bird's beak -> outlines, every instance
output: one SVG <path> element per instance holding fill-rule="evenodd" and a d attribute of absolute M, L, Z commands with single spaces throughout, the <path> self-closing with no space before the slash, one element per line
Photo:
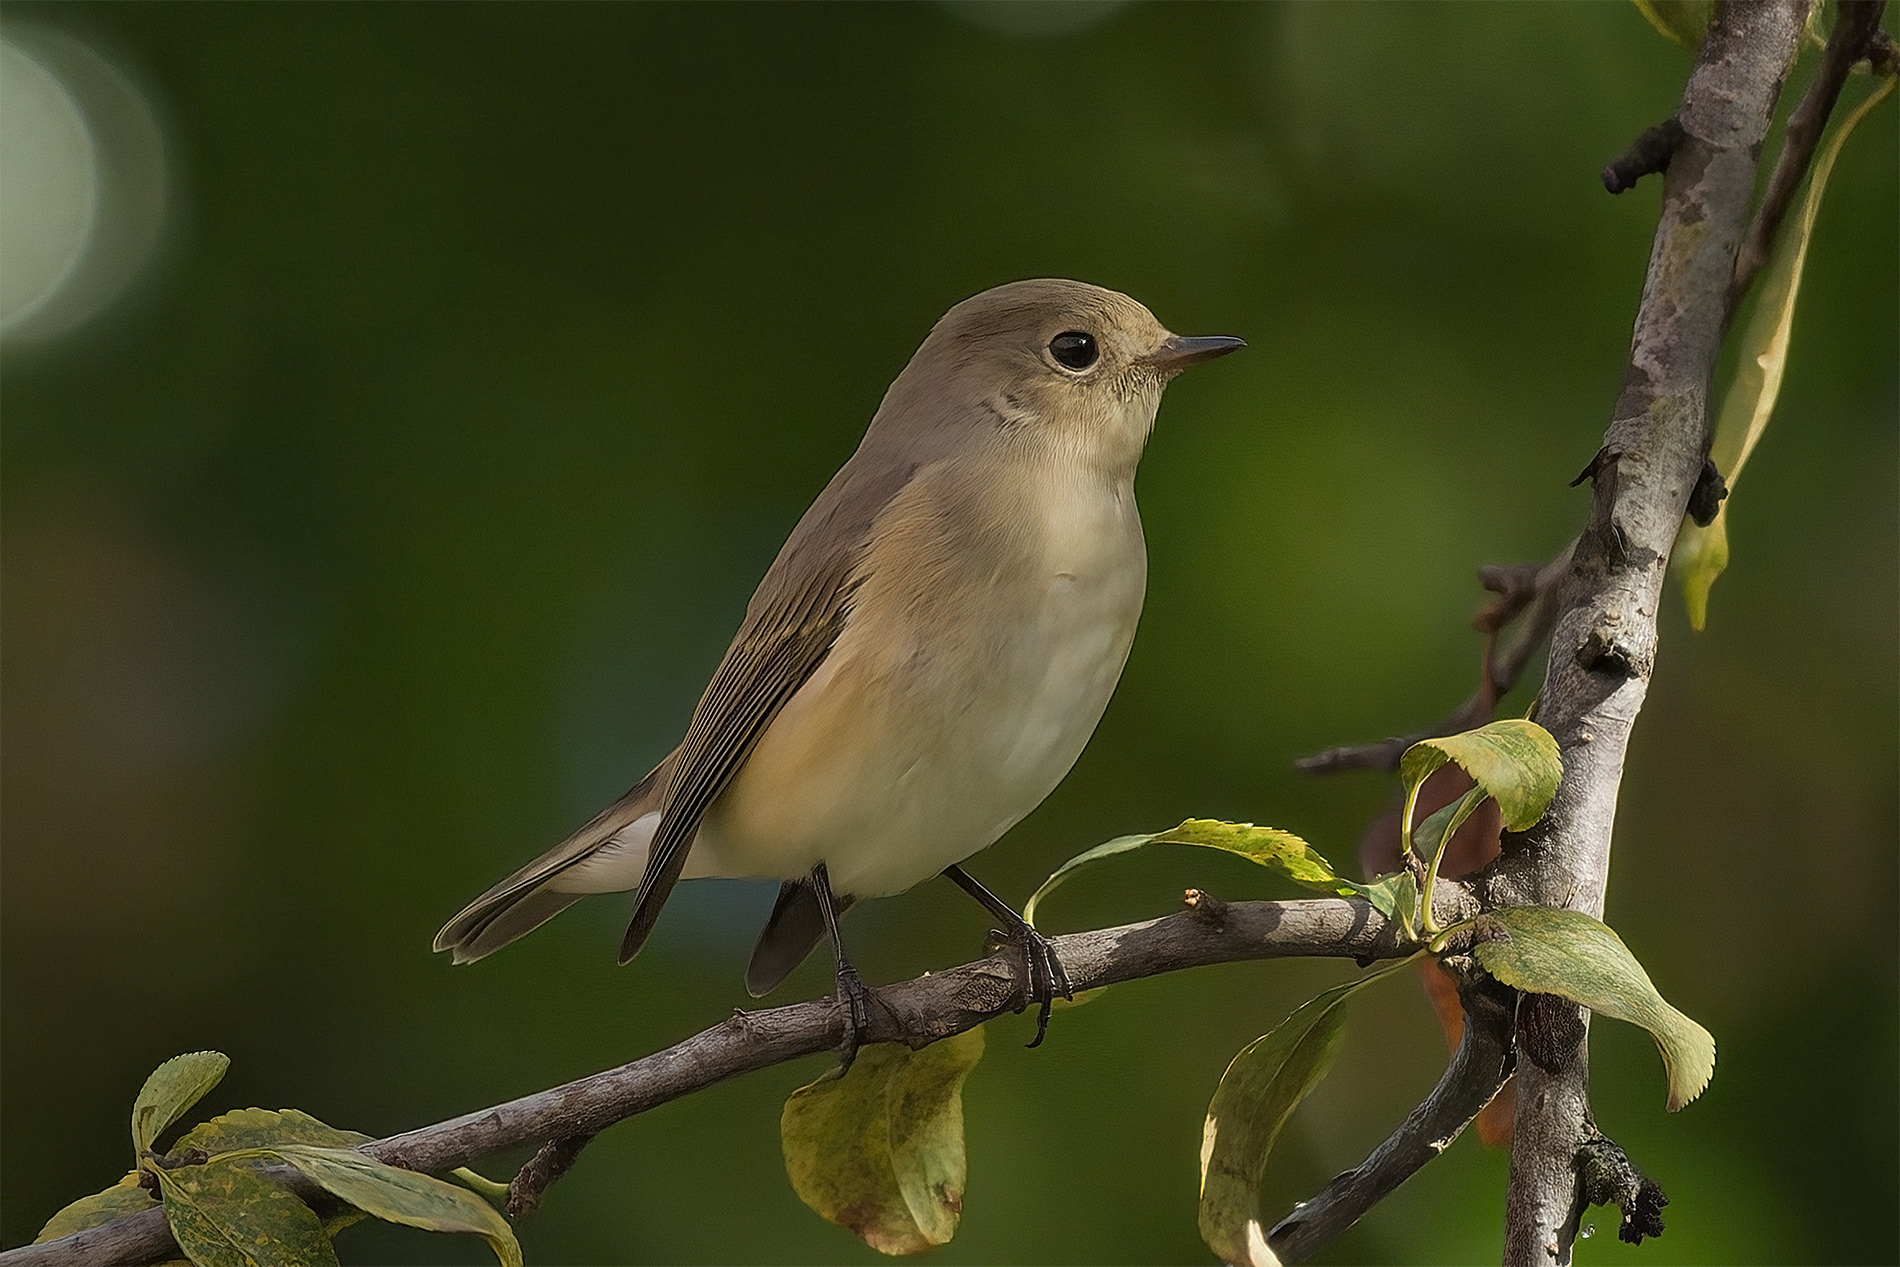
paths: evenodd
<path fill-rule="evenodd" d="M 1177 372 L 1193 364 L 1217 358 L 1247 346 L 1244 340 L 1229 336 L 1207 336 L 1199 337 L 1171 336 L 1145 359 L 1151 364 L 1169 373 Z"/>

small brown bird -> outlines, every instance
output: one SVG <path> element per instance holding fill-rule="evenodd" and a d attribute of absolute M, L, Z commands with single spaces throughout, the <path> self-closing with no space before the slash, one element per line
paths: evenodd
<path fill-rule="evenodd" d="M 707 876 L 779 878 L 783 886 L 746 972 L 754 996 L 770 991 L 829 933 L 845 1018 L 844 1059 L 849 1063 L 868 1018 L 868 995 L 840 942 L 837 917 L 854 899 L 897 894 L 938 873 L 955 881 L 998 919 L 1023 953 L 1041 1041 L 1054 996 L 1071 994 L 1061 963 L 1040 935 L 957 865 L 991 844 L 1039 804 L 1072 767 L 1103 714 L 1131 647 L 1144 595 L 1147 559 L 1132 483 L 1166 383 L 1184 368 L 1245 346 L 1235 337 L 1175 337 L 1130 297 L 1075 281 L 1044 279 L 1002 285 L 957 304 L 939 321 L 887 392 L 859 447 L 801 519 L 754 594 L 742 625 L 695 709 L 682 743 L 631 789 L 567 839 L 478 897 L 439 932 L 434 947 L 471 962 L 518 938 L 586 894 L 638 890 L 619 961 L 637 954 L 677 880 Z"/>

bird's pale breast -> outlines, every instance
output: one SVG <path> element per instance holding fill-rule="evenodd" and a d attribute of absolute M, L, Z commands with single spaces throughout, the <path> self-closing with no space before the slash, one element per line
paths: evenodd
<path fill-rule="evenodd" d="M 1131 484 L 1054 461 L 1013 477 L 1037 482 L 1010 498 L 989 487 L 988 502 L 1027 509 L 985 527 L 989 541 L 945 537 L 973 517 L 948 505 L 958 489 L 920 487 L 901 530 L 886 535 L 894 557 L 873 561 L 848 625 L 820 669 L 785 707 L 704 821 L 694 848 L 696 872 L 796 878 L 823 860 L 837 889 L 864 897 L 898 893 L 991 844 L 1044 798 L 1071 768 L 1102 715 L 1132 644 L 1145 586 L 1145 552 Z"/>

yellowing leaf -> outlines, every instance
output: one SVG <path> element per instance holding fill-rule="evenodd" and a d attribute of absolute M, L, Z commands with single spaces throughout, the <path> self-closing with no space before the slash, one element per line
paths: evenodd
<path fill-rule="evenodd" d="M 167 1220 L 178 1244 L 197 1267 L 335 1267 L 338 1260 L 318 1218 L 306 1204 L 284 1188 L 259 1174 L 245 1161 L 231 1160 L 174 1169 L 153 1168 L 161 1189 Z"/>
<path fill-rule="evenodd" d="M 54 1214 L 40 1231 L 34 1243 L 44 1242 L 102 1225 L 127 1215 L 141 1212 L 158 1204 L 138 1183 L 138 1171 L 133 1171 L 113 1187 L 70 1203 Z"/>
<path fill-rule="evenodd" d="M 1404 819 L 1408 832 L 1419 789 L 1429 775 L 1450 761 L 1461 767 L 1484 793 L 1497 801 L 1507 830 L 1526 830 L 1541 818 L 1562 779 L 1562 762 L 1556 742 L 1540 725 L 1523 719 L 1505 719 L 1460 734 L 1423 740 L 1409 748 L 1401 757 L 1400 772 L 1406 791 Z"/>
<path fill-rule="evenodd" d="M 485 1238 L 504 1267 L 522 1267 L 521 1248 L 507 1220 L 483 1199 L 467 1189 L 421 1173 L 390 1166 L 353 1149 L 284 1144 L 270 1149 L 313 1181 L 358 1209 L 379 1219 L 433 1231 L 477 1234 Z"/>
<path fill-rule="evenodd" d="M 918 1050 L 884 1044 L 865 1047 L 843 1077 L 833 1072 L 791 1094 L 782 1112 L 781 1135 L 788 1175 L 800 1199 L 822 1217 L 853 1232 L 873 1248 L 891 1255 L 919 1253 L 951 1240 L 958 1224 L 967 1177 L 960 1089 L 985 1047 L 980 1026 Z"/>
<path fill-rule="evenodd" d="M 1076 870 L 1106 858 L 1155 844 L 1190 845 L 1211 848 L 1243 857 L 1305 887 L 1342 896 L 1363 893 L 1365 887 L 1340 878 L 1326 859 L 1299 837 L 1289 832 L 1243 823 L 1191 819 L 1165 832 L 1120 837 L 1088 850 L 1067 861 L 1045 880 L 1025 905 L 1024 918 L 1033 925 L 1037 905 Z"/>
<path fill-rule="evenodd" d="M 334 1148 L 352 1148 L 372 1138 L 361 1133 L 332 1127 L 296 1109 L 272 1110 L 250 1108 L 231 1111 L 199 1124 L 177 1140 L 167 1155 L 168 1160 L 181 1161 L 195 1150 L 211 1155 L 250 1149 L 274 1148 L 286 1144 L 300 1144 Z"/>
<path fill-rule="evenodd" d="M 1326 1075 L 1336 1055 L 1344 1019 L 1343 1003 L 1355 992 L 1401 966 L 1395 963 L 1325 992 L 1296 1010 L 1280 1025 L 1242 1050 L 1231 1062 L 1207 1111 L 1201 1155 L 1200 1231 L 1207 1245 L 1224 1263 L 1256 1267 L 1276 1267 L 1279 1261 L 1268 1246 L 1259 1213 L 1258 1191 L 1272 1146 L 1291 1113 Z"/>
<path fill-rule="evenodd" d="M 1735 375 L 1722 401 L 1710 455 L 1731 493 L 1746 462 L 1772 416 L 1786 366 L 1795 307 L 1801 285 L 1806 254 L 1826 185 L 1845 141 L 1859 123 L 1895 89 L 1891 77 L 1847 115 L 1815 157 L 1799 208 L 1784 224 L 1768 267 L 1761 277 L 1759 298 L 1744 334 Z M 1709 592 L 1729 561 L 1725 499 L 1707 528 L 1685 519 L 1672 552 L 1672 568 L 1682 584 L 1691 625 L 1698 630 L 1705 627 Z"/>
<path fill-rule="evenodd" d="M 1726 569 L 1729 559 L 1729 545 L 1726 534 L 1726 507 L 1724 503 L 1706 528 L 1684 519 L 1671 555 L 1671 566 L 1681 583 L 1691 629 L 1700 631 L 1706 626 L 1708 599 L 1714 582 Z"/>
<path fill-rule="evenodd" d="M 1493 911 L 1487 916 L 1509 932 L 1508 939 L 1481 942 L 1472 951 L 1482 967 L 1502 983 L 1527 992 L 1556 995 L 1580 1004 L 1592 1011 L 1641 1026 L 1652 1034 L 1664 1061 L 1668 1085 L 1667 1108 L 1673 1112 L 1695 1099 L 1709 1084 L 1715 1065 L 1715 1043 L 1707 1030 L 1663 1000 L 1645 971 L 1614 931 L 1588 915 L 1564 909 L 1524 906 Z"/>
<path fill-rule="evenodd" d="M 229 1065 L 228 1057 L 216 1051 L 202 1051 L 178 1056 L 164 1062 L 149 1076 L 136 1098 L 132 1113 L 131 1128 L 135 1156 L 142 1156 L 161 1133 L 221 1081 Z"/>

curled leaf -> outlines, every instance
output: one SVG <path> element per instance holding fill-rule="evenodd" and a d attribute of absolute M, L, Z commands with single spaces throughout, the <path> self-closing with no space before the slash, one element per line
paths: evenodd
<path fill-rule="evenodd" d="M 1189 845 L 1210 848 L 1243 857 L 1305 887 L 1341 896 L 1365 893 L 1365 887 L 1338 877 L 1331 864 L 1304 840 L 1290 832 L 1243 823 L 1191 819 L 1163 832 L 1119 837 L 1088 850 L 1065 862 L 1043 882 L 1024 907 L 1024 919 L 1033 925 L 1037 906 L 1075 871 L 1103 859 L 1155 844 Z"/>
<path fill-rule="evenodd" d="M 1357 886 L 1358 890 L 1387 920 L 1397 922 L 1407 929 L 1413 928 L 1419 912 L 1419 892 L 1416 880 L 1410 871 L 1402 870 L 1383 875 L 1368 883 Z"/>
<path fill-rule="evenodd" d="M 269 1149 L 309 1178 L 349 1204 L 379 1219 L 433 1231 L 482 1235 L 504 1267 L 522 1267 L 521 1249 L 510 1225 L 492 1206 L 468 1189 L 427 1175 L 388 1165 L 353 1149 L 284 1144 Z"/>
<path fill-rule="evenodd" d="M 135 1100 L 131 1120 L 131 1130 L 135 1156 L 143 1156 L 160 1134 L 217 1085 L 230 1065 L 229 1058 L 220 1052 L 202 1051 L 178 1056 L 165 1061 L 148 1077 Z"/>
<path fill-rule="evenodd" d="M 951 1240 L 958 1224 L 967 1177 L 960 1089 L 985 1047 L 980 1026 L 917 1050 L 886 1044 L 865 1047 L 843 1077 L 834 1072 L 794 1092 L 785 1103 L 780 1127 L 787 1171 L 799 1198 L 816 1213 L 856 1234 L 875 1250 L 892 1255 L 919 1253 Z"/>
<path fill-rule="evenodd" d="M 1279 1261 L 1268 1246 L 1259 1213 L 1258 1191 L 1271 1150 L 1288 1117 L 1328 1072 L 1336 1055 L 1344 1021 L 1343 1003 L 1354 993 L 1408 961 L 1385 966 L 1358 979 L 1327 990 L 1292 1013 L 1281 1025 L 1243 1049 L 1230 1063 L 1207 1111 L 1201 1154 L 1200 1230 L 1206 1244 L 1223 1262 L 1248 1267 L 1275 1267 Z"/>
<path fill-rule="evenodd" d="M 1508 938 L 1483 941 L 1472 950 L 1480 965 L 1500 982 L 1526 992 L 1557 995 L 1587 1007 L 1594 1012 L 1641 1026 L 1650 1033 L 1663 1057 L 1667 1080 L 1667 1108 L 1673 1112 L 1695 1099 L 1708 1085 L 1715 1066 L 1715 1043 L 1708 1031 L 1662 999 L 1644 969 L 1613 930 L 1585 913 L 1556 908 L 1526 907 L 1495 910 L 1485 917 L 1508 932 Z"/>
<path fill-rule="evenodd" d="M 1429 775 L 1448 762 L 1454 762 L 1465 771 L 1484 794 L 1497 801 L 1506 829 L 1524 831 L 1541 819 L 1562 778 L 1561 756 L 1554 738 L 1538 724 L 1524 719 L 1503 719 L 1471 731 L 1424 740 L 1407 749 L 1401 758 L 1400 772 L 1406 791 L 1405 823 L 1408 827 L 1420 786 Z"/>
<path fill-rule="evenodd" d="M 1725 506 L 1719 509 L 1709 526 L 1703 527 L 1685 518 L 1671 556 L 1671 566 L 1680 581 L 1691 628 L 1699 632 L 1706 626 L 1709 595 L 1716 579 L 1725 571 L 1729 561 L 1729 544 L 1726 537 Z"/>

